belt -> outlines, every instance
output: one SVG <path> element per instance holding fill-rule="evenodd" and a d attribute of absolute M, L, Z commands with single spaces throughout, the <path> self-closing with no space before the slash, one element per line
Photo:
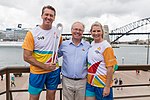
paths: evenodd
<path fill-rule="evenodd" d="M 64 76 L 65 77 L 72 80 L 83 80 L 85 78 L 72 78 Z"/>

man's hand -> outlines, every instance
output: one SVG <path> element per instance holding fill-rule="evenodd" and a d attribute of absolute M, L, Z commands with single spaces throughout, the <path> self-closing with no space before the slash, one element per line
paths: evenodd
<path fill-rule="evenodd" d="M 45 64 L 36 60 L 32 55 L 32 51 L 31 51 L 24 49 L 24 60 L 34 66 L 47 70 L 53 71 L 56 67 L 56 63 L 53 63 Z"/>
<path fill-rule="evenodd" d="M 53 71 L 56 67 L 56 63 L 51 63 L 49 64 L 45 64 L 45 68 L 44 69 Z"/>

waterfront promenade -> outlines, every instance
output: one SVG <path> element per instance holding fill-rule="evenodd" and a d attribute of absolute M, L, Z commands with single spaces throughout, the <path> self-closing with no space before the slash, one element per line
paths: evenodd
<path fill-rule="evenodd" d="M 121 78 L 123 80 L 123 84 L 127 84 L 125 85 L 132 84 L 149 83 L 149 82 L 148 78 L 149 79 L 150 77 L 150 72 L 146 71 L 140 71 L 139 75 L 137 75 L 135 71 L 116 71 L 114 77 L 114 78 L 118 77 L 116 78 Z M 117 90 L 117 88 L 112 89 L 114 90 L 114 97 L 127 96 L 136 95 L 149 94 L 150 92 L 150 87 L 146 86 L 146 87 L 141 86 L 143 87 L 123 87 L 123 90 Z M 11 87 L 11 89 L 27 89 L 28 85 L 28 75 L 30 74 L 24 73 L 23 73 L 22 77 L 15 77 L 15 81 L 16 87 Z M 13 91 L 12 96 L 13 94 L 13 100 L 28 100 L 29 96 L 28 92 L 19 92 L 21 93 L 16 92 L 14 93 Z M 4 91 L 5 89 L 5 77 L 4 75 L 4 80 L 2 81 L 0 81 L 0 92 Z M 134 98 L 128 99 L 130 98 L 124 99 L 116 99 L 119 100 L 150 100 L 150 96 L 149 98 Z M 43 91 L 41 96 L 40 99 L 41 100 L 45 100 L 45 91 Z M 4 95 L 0 95 L 0 100 L 6 100 L 5 95 L 6 97 L 5 93 Z M 59 91 L 57 91 L 56 96 L 56 100 L 59 100 Z M 61 87 L 61 86 L 62 85 L 58 86 Z"/>

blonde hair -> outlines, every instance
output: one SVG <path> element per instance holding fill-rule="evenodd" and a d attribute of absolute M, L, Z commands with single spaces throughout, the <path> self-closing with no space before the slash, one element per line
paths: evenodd
<path fill-rule="evenodd" d="M 90 31 L 91 33 L 94 26 L 99 26 L 101 28 L 102 32 L 102 34 L 104 34 L 104 30 L 102 24 L 99 22 L 98 21 L 94 22 L 91 26 L 91 27 Z M 102 38 L 103 38 L 103 37 L 102 36 Z"/>

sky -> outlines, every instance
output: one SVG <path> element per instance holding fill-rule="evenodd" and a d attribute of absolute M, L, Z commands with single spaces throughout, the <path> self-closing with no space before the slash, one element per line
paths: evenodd
<path fill-rule="evenodd" d="M 76 21 L 80 21 L 84 23 L 85 25 L 85 30 L 87 33 L 90 29 L 91 24 L 95 22 L 95 21 L 99 21 L 102 25 L 108 25 L 110 31 L 115 29 L 133 22 L 141 19 L 150 17 L 150 0 L 0 0 L 0 13 L 1 11 L 0 18 L 0 30 L 4 30 L 7 28 L 13 28 L 17 27 L 18 24 L 22 24 L 23 29 L 24 28 L 32 28 L 36 26 L 37 24 L 41 24 L 42 23 L 41 16 L 41 10 L 43 6 L 49 5 L 53 6 L 56 10 L 56 18 L 53 25 L 57 25 L 57 23 L 62 23 L 64 28 L 63 27 L 63 32 L 66 33 L 70 32 L 70 30 L 72 23 Z M 125 36 L 123 39 L 125 38 L 126 41 L 126 37 Z M 133 34 L 132 37 L 134 37 Z"/>

